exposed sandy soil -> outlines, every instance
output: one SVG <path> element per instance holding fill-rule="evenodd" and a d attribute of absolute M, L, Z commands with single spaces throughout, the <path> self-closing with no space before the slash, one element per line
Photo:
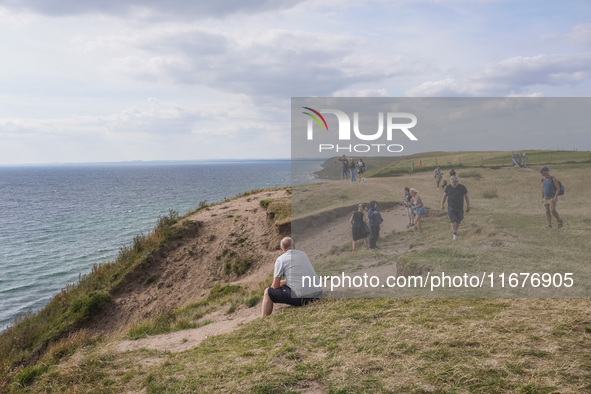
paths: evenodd
<path fill-rule="evenodd" d="M 295 224 L 292 228 L 296 228 L 296 232 L 292 231 L 292 236 L 297 240 L 297 248 L 306 252 L 312 260 L 316 257 L 327 252 L 335 245 L 339 246 L 352 241 L 352 237 L 350 220 L 351 216 L 356 210 L 357 206 L 352 206 L 345 209 L 342 208 L 338 209 L 339 214 L 334 216 L 327 212 L 323 217 L 317 217 L 310 219 L 306 219 L 306 223 L 302 225 Z M 381 227 L 380 233 L 381 237 L 393 231 L 405 231 L 408 220 L 405 208 L 399 205 L 387 204 L 382 204 L 385 206 L 380 206 L 380 212 L 384 220 Z M 358 241 L 356 247 L 360 249 L 364 241 Z"/>
<path fill-rule="evenodd" d="M 172 242 L 148 258 L 148 263 L 125 277 L 112 293 L 112 302 L 109 308 L 95 317 L 88 326 L 95 332 L 102 334 L 124 331 L 131 324 L 153 315 L 162 307 L 183 307 L 206 296 L 210 288 L 221 278 L 225 282 L 248 283 L 257 283 L 264 279 L 272 270 L 275 259 L 279 255 L 278 242 L 281 236 L 273 222 L 268 217 L 266 210 L 260 207 L 260 199 L 281 198 L 287 195 L 285 190 L 263 192 L 223 203 L 198 212 L 188 218 L 191 223 L 184 232 L 182 238 Z M 253 264 L 247 275 L 237 278 L 223 275 L 221 262 L 215 258 L 226 248 L 233 250 L 240 256 L 252 259 Z M 246 240 L 241 244 L 237 242 L 241 237 Z"/>

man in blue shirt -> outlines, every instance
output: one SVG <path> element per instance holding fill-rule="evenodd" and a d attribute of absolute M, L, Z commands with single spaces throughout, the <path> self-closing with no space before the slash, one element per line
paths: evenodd
<path fill-rule="evenodd" d="M 553 215 L 558 221 L 557 227 L 560 228 L 563 226 L 563 222 L 560 217 L 556 209 L 556 205 L 558 200 L 558 196 L 560 191 L 560 185 L 557 179 L 550 175 L 549 168 L 546 165 L 539 170 L 544 179 L 542 181 L 542 203 L 545 207 L 547 223 L 547 228 L 552 228 L 551 220 Z"/>

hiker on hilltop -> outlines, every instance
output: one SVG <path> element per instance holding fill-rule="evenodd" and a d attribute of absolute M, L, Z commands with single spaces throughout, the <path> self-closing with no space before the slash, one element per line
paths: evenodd
<path fill-rule="evenodd" d="M 456 241 L 458 238 L 457 231 L 461 222 L 464 217 L 464 213 L 463 204 L 465 199 L 467 205 L 466 208 L 466 212 L 470 212 L 470 204 L 467 190 L 465 186 L 459 183 L 457 176 L 451 176 L 450 179 L 451 184 L 445 188 L 441 204 L 441 210 L 443 211 L 446 199 L 448 199 L 448 215 L 451 222 L 452 236 L 452 240 Z"/>
<path fill-rule="evenodd" d="M 377 241 L 379 237 L 380 227 L 383 220 L 382 216 L 378 209 L 378 205 L 377 201 L 373 200 L 370 203 L 370 207 L 368 210 L 367 214 L 369 221 L 370 233 L 369 246 L 370 250 L 378 249 L 377 245 Z"/>
<path fill-rule="evenodd" d="M 559 181 L 554 176 L 550 176 L 550 172 L 549 167 L 545 166 L 540 169 L 540 172 L 544 179 L 542 179 L 542 203 L 545 207 L 547 223 L 547 228 L 552 228 L 552 214 L 558 221 L 557 227 L 560 228 L 563 226 L 563 221 L 557 211 L 556 206 L 561 189 Z"/>
<path fill-rule="evenodd" d="M 359 182 L 365 181 L 364 175 L 365 169 L 365 164 L 361 158 L 360 158 L 357 163 L 359 178 Z"/>
<path fill-rule="evenodd" d="M 337 160 L 341 162 L 341 180 L 348 180 L 348 177 L 349 163 L 345 155 L 343 155 Z"/>
<path fill-rule="evenodd" d="M 286 237 L 281 240 L 280 248 L 283 253 L 276 259 L 274 273 L 274 278 L 271 287 L 265 289 L 262 304 L 262 317 L 270 315 L 273 310 L 274 303 L 282 303 L 297 306 L 302 306 L 319 298 L 322 293 L 322 287 L 316 285 L 321 283 L 320 279 L 317 275 L 307 255 L 303 251 L 295 250 L 295 244 L 292 238 Z M 284 280 L 280 279 L 284 276 Z"/>
<path fill-rule="evenodd" d="M 350 179 L 351 182 L 356 182 L 355 172 L 356 168 L 356 165 L 354 159 L 351 157 L 349 161 L 349 165 Z"/>
<path fill-rule="evenodd" d="M 365 215 L 363 211 L 363 205 L 359 203 L 357 212 L 353 213 L 350 219 L 350 223 L 352 224 L 352 239 L 353 237 L 352 246 L 352 252 L 355 252 L 356 241 L 363 239 L 364 245 L 368 247 L 369 228 L 367 227 Z"/>

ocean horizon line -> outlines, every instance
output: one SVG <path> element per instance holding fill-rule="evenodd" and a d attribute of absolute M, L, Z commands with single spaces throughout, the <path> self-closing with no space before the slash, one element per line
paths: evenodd
<path fill-rule="evenodd" d="M 84 166 L 103 165 L 107 166 L 112 165 L 132 165 L 155 164 L 176 164 L 211 163 L 221 163 L 226 162 L 230 163 L 249 162 L 260 162 L 283 161 L 291 161 L 291 158 L 263 158 L 259 159 L 251 158 L 238 158 L 234 159 L 224 158 L 220 158 L 216 159 L 204 159 L 182 160 L 139 160 L 117 161 L 93 162 L 63 162 L 41 163 L 0 163 L 0 167 L 48 167 L 71 166 Z"/>

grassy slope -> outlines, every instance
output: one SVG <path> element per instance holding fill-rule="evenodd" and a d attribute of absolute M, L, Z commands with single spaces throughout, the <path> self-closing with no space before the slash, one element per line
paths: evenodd
<path fill-rule="evenodd" d="M 299 391 L 309 388 L 332 391 L 497 392 L 589 392 L 591 388 L 591 325 L 588 299 L 354 299 L 350 300 L 324 300 L 306 308 L 291 308 L 265 319 L 258 319 L 229 334 L 211 338 L 195 349 L 177 354 L 140 350 L 122 354 L 109 350 L 108 342 L 87 341 L 73 357 L 65 350 L 61 364 L 47 362 L 42 375 L 30 387 L 31 391 L 66 390 L 85 392 L 117 392 L 147 388 L 148 392 L 173 391 L 240 391 L 273 392 L 284 390 Z M 559 258 L 581 262 L 581 276 L 591 251 L 587 241 L 591 214 L 589 201 L 588 164 L 565 166 L 553 166 L 552 171 L 567 187 L 567 195 L 560 199 L 559 210 L 566 222 L 565 229 L 544 230 L 543 208 L 539 202 L 539 174 L 526 170 L 470 170 L 472 177 L 463 177 L 463 169 L 457 172 L 470 191 L 474 211 L 467 215 L 461 231 L 462 240 L 453 248 L 460 255 L 484 265 L 509 260 L 515 269 L 548 268 Z M 371 189 L 371 196 L 381 201 L 401 199 L 403 185 L 418 187 L 427 206 L 438 207 L 442 193 L 433 187 L 432 174 L 422 173 L 399 178 L 374 180 L 371 188 L 359 189 L 363 185 L 331 184 L 332 198 L 327 198 L 314 189 L 317 200 L 301 199 L 311 211 L 355 204 Z M 447 219 L 442 217 L 426 219 L 422 235 L 410 232 L 384 237 L 383 246 L 413 245 L 396 257 L 406 262 L 422 262 L 433 265 L 434 257 L 452 253 Z M 346 254 L 333 257 L 347 259 Z"/>
<path fill-rule="evenodd" d="M 258 319 L 229 334 L 211 338 L 195 349 L 175 354 L 142 350 L 118 354 L 100 343 L 88 346 L 61 366 L 54 366 L 32 387 L 32 391 L 69 390 L 83 392 L 118 392 L 146 387 L 148 392 L 297 392 L 310 387 L 325 389 L 332 392 L 381 391 L 416 392 L 451 392 L 468 390 L 474 392 L 587 392 L 591 390 L 590 323 L 588 317 L 589 301 L 579 300 L 416 299 L 324 300 L 306 308 L 288 309 L 267 319 Z"/>
<path fill-rule="evenodd" d="M 495 167 L 512 166 L 512 152 L 498 151 L 483 151 L 479 152 L 429 152 L 400 157 L 368 157 L 363 159 L 366 164 L 366 177 L 388 177 L 411 173 L 414 163 L 414 172 L 432 172 L 436 165 L 440 165 L 443 169 L 469 167 Z M 591 153 L 583 151 L 545 151 L 528 150 L 519 152 L 526 152 L 527 162 L 530 167 L 536 167 L 571 162 L 591 162 Z M 340 178 L 340 163 L 334 157 L 326 161 L 322 170 L 316 173 L 323 178 L 336 179 Z M 418 165 L 421 160 L 421 166 Z"/>

